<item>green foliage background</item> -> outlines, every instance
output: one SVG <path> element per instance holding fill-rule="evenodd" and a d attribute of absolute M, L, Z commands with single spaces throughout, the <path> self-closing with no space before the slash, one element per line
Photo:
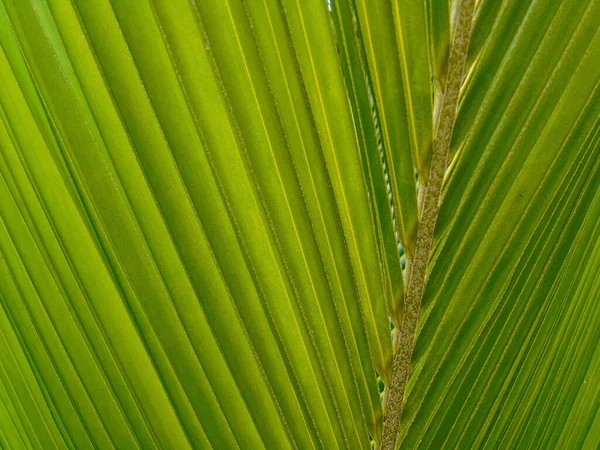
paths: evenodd
<path fill-rule="evenodd" d="M 1 0 L 0 5 L 0 447 L 6 449 L 346 449 L 368 448 L 380 439 L 384 413 L 378 383 L 389 386 L 393 353 L 391 329 L 401 324 L 404 291 L 403 264 L 410 264 L 417 232 L 419 193 L 426 182 L 456 4 L 443 0 L 138 0 Z M 471 46 L 452 143 L 399 442 L 401 448 L 444 448 L 593 449 L 600 443 L 600 0 L 481 0 L 477 2 Z"/>

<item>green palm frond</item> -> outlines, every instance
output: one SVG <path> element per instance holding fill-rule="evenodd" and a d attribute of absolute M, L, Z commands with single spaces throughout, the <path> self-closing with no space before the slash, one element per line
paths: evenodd
<path fill-rule="evenodd" d="M 600 443 L 600 4 L 597 0 L 428 0 L 417 2 L 398 0 L 1 0 L 0 5 L 0 449 L 267 449 L 452 448 L 595 449 Z M 451 54 L 463 45 L 464 68 L 454 65 Z M 401 360 L 412 362 L 408 382 L 397 370 Z M 427 205 L 433 205 L 435 216 L 427 234 Z M 452 86 L 456 86 L 457 104 L 449 109 Z"/>

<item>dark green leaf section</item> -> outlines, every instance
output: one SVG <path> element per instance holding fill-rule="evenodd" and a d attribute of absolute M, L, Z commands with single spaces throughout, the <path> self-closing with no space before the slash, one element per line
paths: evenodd
<path fill-rule="evenodd" d="M 380 433 L 382 413 L 375 372 L 387 379 L 392 350 L 386 301 L 392 291 L 383 258 L 375 197 L 348 101 L 326 4 L 322 2 L 220 1 L 6 1 L 0 7 L 0 299 L 0 442 L 10 448 L 248 448 L 366 448 Z"/>

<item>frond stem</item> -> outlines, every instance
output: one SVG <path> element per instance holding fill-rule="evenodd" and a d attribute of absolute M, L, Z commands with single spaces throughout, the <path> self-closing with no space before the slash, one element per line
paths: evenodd
<path fill-rule="evenodd" d="M 399 339 L 395 340 L 395 353 L 393 364 L 392 380 L 387 399 L 387 410 L 384 421 L 380 450 L 394 450 L 399 435 L 401 418 L 404 405 L 404 396 L 409 375 L 411 358 L 414 350 L 417 325 L 419 317 L 422 298 L 425 290 L 428 263 L 433 242 L 433 235 L 439 211 L 439 202 L 457 110 L 459 92 L 462 85 L 467 54 L 472 28 L 472 22 L 475 0 L 462 0 L 459 7 L 452 45 L 449 56 L 445 90 L 443 95 L 437 131 L 433 143 L 431 165 L 419 221 L 415 251 L 410 269 L 408 286 L 404 307 L 404 314 L 400 331 Z"/>

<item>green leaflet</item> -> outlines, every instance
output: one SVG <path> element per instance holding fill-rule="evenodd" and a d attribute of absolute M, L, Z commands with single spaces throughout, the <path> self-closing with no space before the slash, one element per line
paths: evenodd
<path fill-rule="evenodd" d="M 347 93 L 353 107 L 354 120 L 358 124 L 357 128 L 363 163 L 363 170 L 370 186 L 370 194 L 374 200 L 371 205 L 375 208 L 373 215 L 379 228 L 381 263 L 384 267 L 385 282 L 388 287 L 385 294 L 388 305 L 388 313 L 396 325 L 400 325 L 404 291 L 402 271 L 398 246 L 395 238 L 396 230 L 395 216 L 391 208 L 388 190 L 389 178 L 384 169 L 384 151 L 379 126 L 378 115 L 364 49 L 362 43 L 355 31 L 353 20 L 356 12 L 347 1 L 332 4 L 332 17 L 336 27 L 340 63 L 344 72 Z"/>
<path fill-rule="evenodd" d="M 503 64 L 496 73 L 490 62 L 490 76 L 495 76 L 493 89 L 479 105 L 466 94 L 461 115 L 479 107 L 476 121 L 470 119 L 472 136 L 466 137 L 452 172 L 438 225 L 441 235 L 425 299 L 426 310 L 416 350 L 417 364 L 407 409 L 411 424 L 405 429 L 404 446 L 429 446 L 482 445 L 486 442 L 501 442 L 507 429 L 528 445 L 539 442 L 520 419 L 541 417 L 502 403 L 503 418 L 511 417 L 511 430 L 499 416 L 498 402 L 514 402 L 523 397 L 519 390 L 503 395 L 516 378 L 507 375 L 526 361 L 535 361 L 541 349 L 533 348 L 529 354 L 506 350 L 508 343 L 526 349 L 528 327 L 553 304 L 547 293 L 565 266 L 565 260 L 588 209 L 598 208 L 593 199 L 599 177 L 594 169 L 599 149 L 595 140 L 598 112 L 598 45 L 597 2 L 578 4 L 575 10 L 566 2 L 553 10 L 544 5 L 506 4 L 505 14 L 512 13 L 511 8 L 532 8 L 521 28 L 515 34 L 510 52 L 530 62 L 528 66 Z M 539 419 L 538 430 L 555 427 Z M 520 379 L 527 384 L 531 372 L 523 372 Z M 502 59 L 502 53 L 489 54 L 490 60 Z M 545 398 L 537 391 L 532 391 L 529 398 Z M 482 61 L 476 68 L 483 74 L 486 67 Z M 486 116 L 486 128 L 476 126 Z M 553 320 L 567 320 L 554 312 Z M 536 14 L 533 8 L 542 8 L 545 14 Z M 557 339 L 553 334 L 546 334 L 544 339 Z M 574 13 L 579 14 L 580 21 L 572 21 Z M 544 31 L 553 20 L 552 32 Z M 492 137 L 484 137 L 480 133 L 494 133 Z M 478 144 L 488 142 L 484 149 Z"/>
<path fill-rule="evenodd" d="M 407 112 L 413 106 L 410 96 L 403 87 L 403 71 L 406 67 L 406 49 L 402 44 L 403 40 L 402 30 L 395 30 L 394 17 L 391 4 L 382 1 L 372 2 L 357 1 L 354 10 L 354 16 L 361 34 L 373 87 L 386 157 L 387 166 L 384 170 L 389 174 L 395 211 L 396 223 L 399 234 L 407 253 L 411 256 L 416 238 L 416 223 L 418 218 L 414 172 L 417 151 L 416 142 L 416 126 L 412 115 Z"/>
<path fill-rule="evenodd" d="M 84 391 L 59 416 L 69 422 L 66 435 L 89 429 L 105 430 L 94 435 L 81 434 L 79 445 L 122 446 L 206 447 L 226 448 L 295 447 L 367 446 L 369 428 L 374 436 L 381 419 L 374 368 L 384 375 L 391 348 L 383 298 L 382 278 L 366 186 L 349 181 L 362 171 L 359 156 L 338 162 L 330 139 L 354 142 L 351 120 L 339 125 L 331 123 L 328 102 L 319 106 L 319 120 L 331 129 L 331 136 L 322 142 L 315 132 L 315 117 L 293 51 L 293 42 L 282 7 L 234 4 L 170 5 L 156 1 L 132 13 L 127 2 L 88 4 L 53 2 L 34 10 L 34 3 L 8 3 L 9 15 L 37 88 L 27 93 L 25 108 L 43 98 L 45 111 L 52 124 L 52 135 L 33 134 L 48 151 L 46 165 L 54 171 L 54 183 L 65 184 L 61 210 L 55 220 L 75 214 L 72 223 L 102 259 L 81 268 L 71 258 L 91 258 L 84 251 L 67 259 L 79 283 L 103 283 L 117 290 L 80 293 L 85 296 L 104 295 L 131 312 L 124 317 L 140 331 L 130 333 L 145 346 L 136 353 L 150 357 L 153 368 L 144 371 L 161 384 L 168 407 L 144 394 L 144 407 L 123 406 L 122 418 L 106 409 L 132 395 L 126 390 L 103 394 L 106 402 L 85 395 L 93 378 L 63 382 L 66 396 L 77 386 Z M 252 35 L 251 20 L 270 20 L 288 42 L 279 53 L 265 53 L 276 42 L 274 33 Z M 285 72 L 289 87 L 272 85 L 260 66 Z M 58 336 L 77 345 L 90 331 L 57 330 Z M 283 100 L 297 108 L 297 118 L 287 123 L 279 117 Z M 153 421 L 152 411 L 171 411 L 180 425 Z M 98 412 L 76 421 L 75 410 L 89 411 L 88 401 Z M 298 133 L 309 150 L 299 153 L 291 133 Z M 52 228 L 46 245 L 67 238 Z M 103 374 L 109 390 L 116 382 L 117 372 Z M 266 40 L 260 53 L 246 39 Z M 110 341 L 114 333 L 102 321 L 100 329 Z M 129 372 L 129 390 L 142 381 Z M 196 42 L 205 52 L 191 51 L 188 42 Z M 18 145 L 26 149 L 32 136 L 24 136 Z M 68 308 L 75 299 L 70 291 L 63 301 Z M 29 159 L 22 170 L 40 170 Z M 245 33 L 243 42 L 229 39 L 235 33 Z M 84 371 L 94 377 L 103 364 Z M 242 52 L 239 59 L 224 58 L 232 52 Z"/>

